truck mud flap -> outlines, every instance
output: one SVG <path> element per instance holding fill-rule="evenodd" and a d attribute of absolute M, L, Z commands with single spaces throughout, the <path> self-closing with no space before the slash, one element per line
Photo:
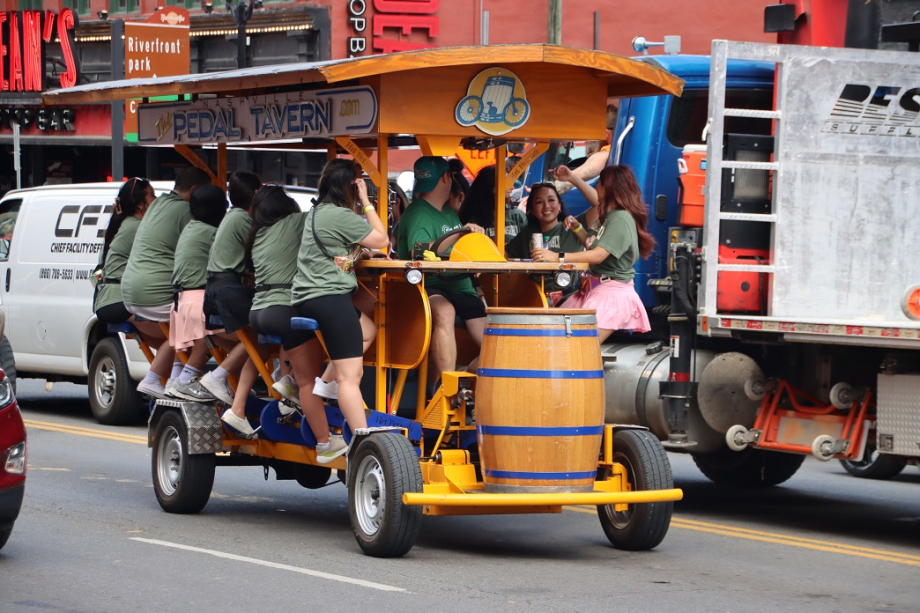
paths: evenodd
<path fill-rule="evenodd" d="M 153 435 L 157 423 L 162 415 L 169 411 L 178 411 L 182 416 L 188 431 L 187 449 L 190 455 L 219 453 L 222 449 L 223 432 L 218 412 L 212 404 L 199 403 L 177 400 L 157 400 L 152 410 L 148 424 L 148 448 L 154 446 Z"/>

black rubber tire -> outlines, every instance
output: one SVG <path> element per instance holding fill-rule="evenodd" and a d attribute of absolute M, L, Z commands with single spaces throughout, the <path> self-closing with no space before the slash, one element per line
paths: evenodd
<path fill-rule="evenodd" d="M 364 553 L 376 557 L 399 557 L 408 552 L 415 543 L 421 524 L 422 510 L 421 506 L 407 506 L 402 503 L 402 497 L 405 492 L 422 492 L 422 479 L 418 459 L 412 444 L 403 436 L 390 433 L 378 433 L 362 439 L 348 465 L 349 515 L 356 540 Z M 363 501 L 364 505 L 358 506 Z"/>
<path fill-rule="evenodd" d="M 331 475 L 332 469 L 328 467 L 303 464 L 297 466 L 295 476 L 297 483 L 303 487 L 309 489 L 317 489 L 321 488 L 327 484 Z"/>
<path fill-rule="evenodd" d="M 88 394 L 91 411 L 99 423 L 109 425 L 130 425 L 140 423 L 147 414 L 147 403 L 137 391 L 135 382 L 131 378 L 122 344 L 118 338 L 107 337 L 102 339 L 94 348 L 90 362 L 88 381 Z"/>
<path fill-rule="evenodd" d="M 613 505 L 598 506 L 598 515 L 602 527 L 611 544 L 618 549 L 636 551 L 652 549 L 661 543 L 668 531 L 674 507 L 673 501 L 629 505 L 626 511 L 616 512 Z M 614 434 L 614 461 L 623 464 L 627 472 L 627 477 L 633 491 L 673 488 L 673 477 L 666 451 L 657 438 L 646 430 L 622 430 Z"/>
<path fill-rule="evenodd" d="M 212 490 L 215 472 L 215 454 L 189 454 L 187 446 L 188 440 L 187 430 L 183 417 L 176 411 L 168 411 L 162 415 L 156 424 L 152 450 L 152 479 L 155 493 L 160 506 L 167 512 L 181 514 L 194 514 L 202 510 L 208 502 Z"/>
<path fill-rule="evenodd" d="M 4 547 L 8 540 L 12 532 L 12 526 L 6 529 L 0 529 L 0 551 Z"/>
<path fill-rule="evenodd" d="M 10 342 L 4 335 L 0 341 L 0 366 L 10 382 L 11 388 L 15 396 L 17 389 L 17 374 L 14 354 Z"/>
<path fill-rule="evenodd" d="M 877 453 L 876 447 L 871 444 L 867 444 L 863 459 L 858 461 L 850 460 L 839 460 L 845 470 L 855 477 L 879 480 L 885 480 L 895 477 L 903 471 L 906 465 L 905 459 Z"/>
<path fill-rule="evenodd" d="M 739 452 L 725 448 L 708 454 L 691 454 L 696 465 L 705 476 L 717 484 L 738 487 L 769 487 L 777 485 L 791 478 L 797 471 L 805 459 L 804 455 L 774 452 L 753 448 L 747 448 Z"/>

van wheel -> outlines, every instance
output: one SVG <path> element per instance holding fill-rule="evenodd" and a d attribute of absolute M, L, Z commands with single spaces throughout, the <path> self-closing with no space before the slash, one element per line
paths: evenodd
<path fill-rule="evenodd" d="M 14 355 L 11 345 L 7 337 L 3 336 L 0 342 L 0 365 L 9 381 L 14 394 L 14 396 L 16 392 L 17 374 Z"/>
<path fill-rule="evenodd" d="M 109 425 L 137 424 L 141 419 L 144 405 L 128 370 L 126 356 L 118 339 L 109 337 L 101 340 L 94 349 L 90 363 L 88 383 L 89 401 L 92 412 L 99 423 Z"/>

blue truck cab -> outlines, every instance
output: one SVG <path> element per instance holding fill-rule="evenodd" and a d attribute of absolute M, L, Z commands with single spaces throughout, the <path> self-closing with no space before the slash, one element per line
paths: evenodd
<path fill-rule="evenodd" d="M 677 227 L 680 213 L 678 161 L 686 144 L 703 144 L 703 131 L 707 122 L 710 67 L 710 56 L 666 55 L 641 58 L 685 80 L 685 87 L 682 97 L 662 96 L 621 99 L 608 165 L 614 164 L 618 141 L 623 137 L 620 162 L 633 170 L 649 209 L 648 229 L 656 241 L 656 249 L 647 260 L 640 260 L 636 266 L 635 288 L 648 309 L 669 300 L 667 294 L 659 295 L 648 283 L 668 276 L 667 249 L 669 228 Z M 738 108 L 771 109 L 773 101 L 774 67 L 770 64 L 732 60 L 729 64 L 727 106 Z M 731 117 L 727 131 L 746 134 L 763 133 L 764 123 Z M 563 195 L 563 202 L 569 214 L 578 214 L 587 208 L 587 202 L 576 189 Z M 551 160 L 560 158 L 552 152 L 544 158 Z"/>

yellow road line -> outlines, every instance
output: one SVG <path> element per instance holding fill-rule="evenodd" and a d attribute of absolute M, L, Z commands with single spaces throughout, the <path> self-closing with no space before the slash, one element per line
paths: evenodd
<path fill-rule="evenodd" d="M 813 550 L 878 560 L 920 567 L 920 556 L 856 546 L 832 542 L 740 528 L 730 526 L 674 517 L 671 523 L 672 527 L 757 541 L 804 548 Z M 565 506 L 566 510 L 596 515 L 596 507 L 587 507 Z"/>
<path fill-rule="evenodd" d="M 49 422 L 27 419 L 23 421 L 28 429 L 29 428 L 85 436 L 130 443 L 141 444 L 147 445 L 147 437 L 139 435 L 123 434 L 95 429 L 74 426 L 70 426 Z"/>
<path fill-rule="evenodd" d="M 832 542 L 754 530 L 676 517 L 670 522 L 673 527 L 732 537 L 810 549 L 814 550 L 879 560 L 920 567 L 920 556 L 855 546 Z M 148 437 L 141 435 L 122 434 L 84 427 L 62 425 L 56 423 L 25 419 L 26 427 L 50 431 L 146 445 Z M 596 515 L 596 507 L 584 506 L 565 506 L 566 510 Z"/>

